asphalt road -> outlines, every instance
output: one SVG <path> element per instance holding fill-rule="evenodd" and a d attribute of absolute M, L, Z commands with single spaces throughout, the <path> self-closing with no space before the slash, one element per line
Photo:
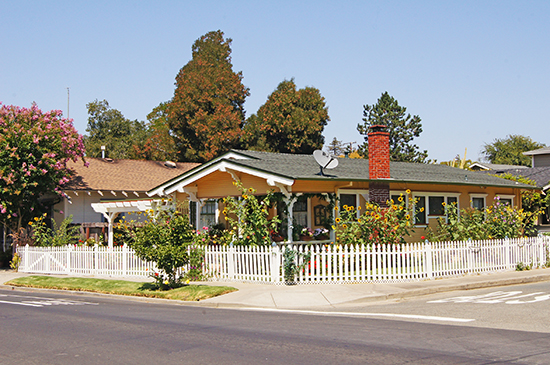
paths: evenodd
<path fill-rule="evenodd" d="M 416 364 L 475 364 L 504 363 L 550 364 L 550 333 L 477 327 L 466 323 L 438 320 L 393 319 L 261 311 L 206 308 L 96 296 L 0 290 L 0 364 L 223 364 Z M 447 303 L 427 303 L 424 299 L 424 305 L 443 305 Z M 377 306 L 368 306 L 369 312 Z M 437 300 L 444 298 L 423 298 Z"/>

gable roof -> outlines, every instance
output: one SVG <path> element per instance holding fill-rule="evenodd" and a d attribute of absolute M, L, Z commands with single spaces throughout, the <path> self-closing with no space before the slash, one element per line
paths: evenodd
<path fill-rule="evenodd" d="M 144 192 L 176 176 L 180 176 L 187 171 L 200 164 L 194 163 L 171 163 L 174 167 L 170 167 L 168 163 L 157 161 L 90 158 L 85 159 L 90 165 L 86 168 L 82 161 L 75 162 L 71 161 L 67 162 L 67 167 L 71 172 L 72 176 L 70 180 L 63 188 L 63 190 L 98 190 L 129 191 Z"/>
<path fill-rule="evenodd" d="M 506 174 L 507 173 L 516 176 L 521 176 L 529 179 L 535 181 L 537 187 L 547 190 L 550 186 L 550 166 L 543 167 L 539 167 L 522 169 L 512 169 L 500 171 L 498 173 Z"/>
<path fill-rule="evenodd" d="M 550 154 L 550 147 L 546 147 L 542 148 L 525 152 L 523 152 L 523 154 L 528 156 L 531 155 L 535 155 Z"/>
<path fill-rule="evenodd" d="M 479 169 L 486 170 L 494 170 L 496 171 L 514 169 L 522 169 L 529 168 L 526 166 L 513 165 L 503 164 L 496 164 L 481 162 L 475 162 L 468 167 L 473 170 Z"/>
<path fill-rule="evenodd" d="M 295 180 L 330 180 L 353 181 L 376 181 L 369 178 L 369 161 L 365 159 L 338 158 L 339 166 L 330 170 L 325 170 L 324 175 L 320 175 L 320 169 L 312 155 L 289 154 L 238 150 L 234 150 L 203 165 L 197 167 L 149 191 L 148 195 L 161 195 L 171 192 L 189 184 L 214 171 L 230 169 L 265 178 L 271 186 L 278 182 L 287 185 L 292 185 Z M 476 185 L 533 189 L 531 186 L 473 171 L 464 170 L 443 165 L 397 162 L 390 162 L 390 181 L 399 182 L 439 184 Z"/>

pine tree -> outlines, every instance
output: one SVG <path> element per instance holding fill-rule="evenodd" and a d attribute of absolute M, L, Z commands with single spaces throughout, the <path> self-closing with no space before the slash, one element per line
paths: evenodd
<path fill-rule="evenodd" d="M 364 144 L 358 148 L 363 156 L 368 156 L 368 137 L 369 127 L 373 125 L 386 125 L 389 133 L 390 145 L 390 159 L 393 161 L 416 162 L 425 163 L 428 154 L 427 151 L 419 151 L 419 147 L 411 143 L 414 138 L 419 136 L 422 131 L 421 119 L 417 116 L 412 116 L 406 113 L 406 108 L 400 106 L 396 100 L 385 91 L 378 100 L 377 104 L 364 106 L 363 117 L 363 124 L 358 124 L 357 128 L 360 134 L 364 135 Z"/>

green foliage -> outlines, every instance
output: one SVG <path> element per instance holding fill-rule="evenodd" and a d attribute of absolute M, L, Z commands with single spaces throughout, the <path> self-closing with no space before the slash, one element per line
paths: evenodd
<path fill-rule="evenodd" d="M 255 196 L 256 190 L 252 188 L 247 189 L 239 182 L 234 182 L 234 184 L 241 193 L 241 200 L 231 197 L 224 198 L 224 202 L 226 206 L 223 212 L 232 229 L 230 233 L 232 235 L 233 243 L 239 245 L 265 245 L 270 244 L 270 233 L 277 230 L 277 225 L 281 220 L 276 216 L 269 220 L 269 209 L 274 200 L 272 192 L 268 192 L 261 200 Z"/>
<path fill-rule="evenodd" d="M 373 125 L 383 125 L 387 126 L 387 130 L 390 134 L 389 138 L 390 144 L 390 159 L 393 161 L 416 162 L 425 163 L 427 156 L 427 151 L 419 151 L 419 147 L 410 142 L 416 137 L 419 137 L 422 130 L 421 119 L 417 116 L 412 116 L 406 113 L 406 108 L 399 105 L 397 101 L 385 91 L 378 100 L 377 104 L 364 106 L 363 117 L 363 124 L 358 124 L 357 128 L 360 134 L 364 135 L 364 144 L 358 148 L 360 152 L 363 156 L 368 156 L 368 137 L 369 127 Z"/>
<path fill-rule="evenodd" d="M 237 73 L 232 70 L 231 57 L 231 39 L 225 39 L 222 30 L 210 32 L 196 40 L 192 48 L 192 59 L 181 69 L 176 77 L 176 89 L 169 107 L 169 117 L 170 127 L 176 137 L 176 145 L 180 160 L 195 162 L 206 162 L 232 148 L 239 148 L 245 116 L 244 103 L 249 91 L 242 83 L 242 72 Z"/>
<path fill-rule="evenodd" d="M 448 161 L 444 161 L 439 164 L 444 165 L 446 165 L 452 167 L 468 170 L 470 170 L 469 166 L 473 165 L 473 161 L 469 159 L 466 159 L 467 150 L 465 148 L 465 153 L 463 157 L 462 158 L 459 154 L 452 160 Z"/>
<path fill-rule="evenodd" d="M 412 226 L 411 222 L 414 215 L 413 207 L 415 202 L 408 190 L 406 196 L 400 195 L 397 202 L 390 201 L 391 205 L 387 208 L 383 208 L 373 203 L 367 203 L 364 212 L 357 217 L 358 209 L 360 214 L 362 208 L 344 205 L 339 217 L 335 218 L 335 224 L 333 228 L 337 233 L 337 243 L 342 244 L 357 244 L 361 245 L 384 244 L 399 244 L 405 242 L 404 237 L 408 236 L 412 230 Z M 407 199 L 408 201 L 411 208 L 407 208 Z M 334 208 L 338 211 L 338 206 Z"/>
<path fill-rule="evenodd" d="M 539 190 L 534 189 L 532 190 L 522 190 L 521 194 L 522 200 L 522 208 L 525 215 L 523 222 L 523 227 L 524 235 L 529 236 L 533 236 L 537 234 L 537 221 L 539 216 L 544 213 L 546 208 L 550 205 L 550 194 L 545 195 Z M 522 176 L 517 176 L 507 173 L 506 174 L 492 175 L 510 180 L 515 181 L 529 185 L 536 186 L 536 182 Z"/>
<path fill-rule="evenodd" d="M 23 225 L 30 220 L 48 210 L 55 201 L 43 197 L 48 194 L 62 195 L 61 189 L 69 180 L 70 173 L 66 168 L 66 163 L 69 159 L 75 161 L 84 156 L 84 145 L 81 136 L 72 125 L 72 121 L 61 117 L 62 113 L 59 109 L 48 112 L 43 112 L 34 104 L 30 109 L 13 106 L 8 106 L 0 104 L 0 224 L 4 224 L 13 232 L 18 232 Z"/>
<path fill-rule="evenodd" d="M 171 214 L 165 211 L 159 212 L 150 212 L 149 220 L 140 227 L 136 227 L 130 232 L 133 236 L 133 241 L 128 245 L 135 250 L 138 257 L 146 261 L 155 262 L 156 266 L 159 271 L 151 275 L 156 281 L 159 288 L 166 289 L 181 286 L 182 277 L 178 275 L 178 269 L 189 263 L 188 246 L 193 241 L 194 232 L 188 220 L 188 216 L 175 213 Z"/>
<path fill-rule="evenodd" d="M 10 268 L 15 271 L 18 271 L 22 259 L 18 253 L 15 253 L 10 263 Z"/>
<path fill-rule="evenodd" d="M 509 135 L 505 138 L 501 139 L 495 139 L 492 143 L 484 145 L 481 153 L 488 162 L 495 164 L 505 164 L 512 165 L 531 166 L 531 157 L 523 155 L 523 152 L 525 152 L 545 147 L 545 145 L 534 141 L 529 137 L 518 135 Z"/>
<path fill-rule="evenodd" d="M 522 262 L 518 262 L 516 265 L 516 271 L 524 271 L 531 270 L 532 268 L 532 264 L 525 264 Z"/>
<path fill-rule="evenodd" d="M 252 150 L 272 152 L 310 154 L 315 150 L 323 148 L 324 140 L 322 133 L 329 120 L 328 108 L 318 89 L 311 87 L 297 90 L 293 79 L 281 82 L 276 89 L 268 98 L 265 104 L 260 107 L 257 113 L 249 117 L 246 122 L 243 138 L 247 147 Z"/>
<path fill-rule="evenodd" d="M 146 126 L 146 131 L 145 138 L 141 141 L 134 141 L 133 147 L 133 156 L 138 159 L 152 160 L 157 161 L 173 161 L 177 160 L 177 151 L 175 141 L 170 131 L 168 119 L 168 112 L 169 102 L 164 102 L 155 107 L 147 116 L 148 122 Z"/>
<path fill-rule="evenodd" d="M 132 121 L 124 117 L 119 110 L 111 108 L 106 100 L 100 101 L 96 100 L 87 104 L 88 114 L 88 124 L 86 130 L 89 135 L 85 137 L 85 141 L 87 156 L 99 158 L 102 155 L 101 146 L 106 146 L 105 156 L 114 159 L 133 159 L 137 158 L 133 146 L 134 144 L 138 145 L 145 141 L 147 133 L 145 123 L 137 121 Z"/>
<path fill-rule="evenodd" d="M 204 249 L 198 246 L 193 246 L 189 248 L 189 260 L 188 265 L 189 269 L 184 273 L 184 279 L 195 281 L 201 281 L 207 279 L 203 273 L 204 255 Z"/>
<path fill-rule="evenodd" d="M 39 217 L 35 217 L 29 224 L 32 229 L 32 234 L 31 238 L 36 246 L 50 247 L 55 246 L 75 245 L 79 243 L 80 235 L 80 230 L 78 226 L 71 226 L 72 222 L 72 215 L 71 215 L 63 220 L 58 228 L 56 221 L 52 219 L 53 229 L 49 228 L 45 222 L 46 214 Z"/>
<path fill-rule="evenodd" d="M 518 210 L 506 204 L 501 203 L 497 197 L 492 205 L 482 210 L 470 208 L 458 210 L 455 204 L 450 205 L 445 207 L 447 218 L 439 218 L 437 230 L 434 231 L 430 230 L 428 236 L 429 241 L 461 241 L 470 239 L 475 240 L 514 238 L 523 236 L 523 223 L 526 216 L 522 209 Z"/>
<path fill-rule="evenodd" d="M 332 141 L 329 143 L 327 148 L 330 154 L 334 155 L 335 156 L 340 156 L 344 154 L 345 150 L 345 148 L 342 142 L 335 137 L 334 137 Z"/>
<path fill-rule="evenodd" d="M 296 276 L 300 271 L 304 269 L 309 262 L 311 257 L 311 253 L 309 252 L 305 254 L 292 249 L 288 246 L 284 248 L 283 257 L 283 272 L 284 278 L 286 283 L 294 283 Z"/>

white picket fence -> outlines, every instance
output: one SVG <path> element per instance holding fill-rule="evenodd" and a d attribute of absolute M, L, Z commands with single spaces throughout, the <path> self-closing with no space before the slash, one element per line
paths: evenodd
<path fill-rule="evenodd" d="M 212 280 L 248 282 L 284 283 L 284 250 L 291 249 L 298 253 L 298 263 L 301 267 L 294 280 L 297 284 L 326 283 L 398 282 L 458 276 L 469 274 L 515 270 L 517 264 L 522 263 L 534 268 L 546 265 L 549 253 L 550 237 L 540 236 L 531 238 L 479 241 L 441 242 L 432 243 L 426 242 L 397 245 L 380 245 L 371 247 L 327 244 L 323 243 L 301 244 L 283 244 L 271 246 L 212 246 L 204 247 L 203 273 Z M 47 248 L 25 246 L 16 249 L 22 259 L 19 271 L 39 273 L 126 276 L 148 276 L 154 269 L 154 265 L 140 260 L 131 249 L 124 247 L 109 248 L 103 247 L 76 247 L 72 246 Z M 304 260 L 308 255 L 310 260 Z"/>

